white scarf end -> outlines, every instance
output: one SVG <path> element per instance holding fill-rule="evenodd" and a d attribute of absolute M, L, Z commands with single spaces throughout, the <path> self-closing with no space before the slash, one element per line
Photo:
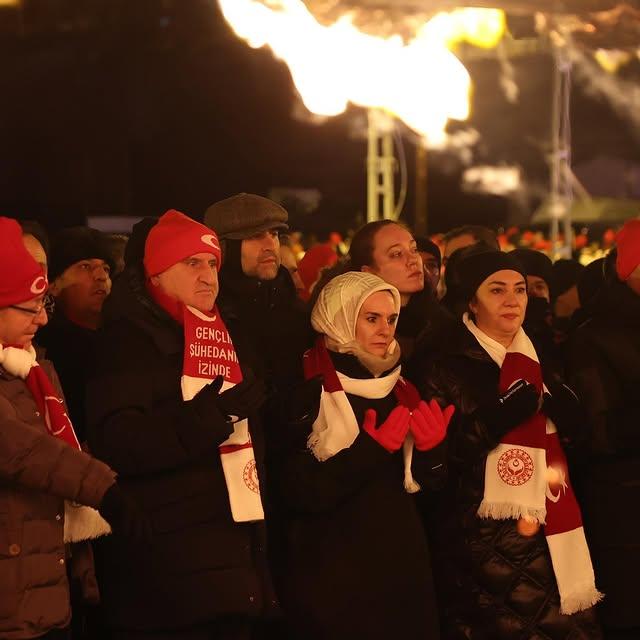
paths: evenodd
<path fill-rule="evenodd" d="M 573 590 L 571 593 L 561 598 L 561 603 L 560 612 L 565 615 L 571 615 L 580 611 L 586 610 L 600 602 L 604 598 L 604 594 L 598 591 L 593 583 L 590 583 Z"/>
<path fill-rule="evenodd" d="M 95 539 L 107 535 L 111 534 L 111 527 L 102 517 L 97 510 L 87 506 L 68 501 L 65 501 L 64 538 L 64 543 L 78 542 Z"/>
<path fill-rule="evenodd" d="M 546 521 L 546 508 L 539 508 L 529 507 L 519 504 L 515 504 L 511 502 L 495 502 L 483 500 L 478 508 L 477 515 L 482 518 L 489 518 L 497 520 L 501 520 L 512 519 L 517 520 L 521 518 L 544 525 Z"/>

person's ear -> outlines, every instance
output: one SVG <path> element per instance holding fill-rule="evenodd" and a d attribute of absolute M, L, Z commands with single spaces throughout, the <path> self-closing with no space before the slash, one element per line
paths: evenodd
<path fill-rule="evenodd" d="M 54 281 L 49 284 L 48 292 L 54 297 L 58 297 L 65 285 L 63 276 L 58 276 Z"/>
<path fill-rule="evenodd" d="M 361 268 L 361 272 L 372 273 L 374 273 L 374 271 L 371 267 L 367 265 L 363 265 Z"/>
<path fill-rule="evenodd" d="M 477 315 L 477 311 L 478 307 L 477 298 L 475 295 L 471 300 L 468 305 L 469 309 L 474 315 L 474 316 Z"/>
<path fill-rule="evenodd" d="M 160 281 L 158 275 L 155 275 L 150 277 L 150 282 L 155 286 L 160 286 Z"/>

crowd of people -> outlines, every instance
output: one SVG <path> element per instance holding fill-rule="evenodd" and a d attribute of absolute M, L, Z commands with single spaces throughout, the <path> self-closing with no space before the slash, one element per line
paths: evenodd
<path fill-rule="evenodd" d="M 503 251 L 493 230 L 473 225 L 452 229 L 438 245 L 391 219 L 368 223 L 355 233 L 345 256 L 329 241 L 316 244 L 300 259 L 288 239 L 288 211 L 268 198 L 242 193 L 210 205 L 200 223 L 176 210 L 138 222 L 127 239 L 84 227 L 65 229 L 50 239 L 39 224 L 0 217 L 0 639 L 94 640 L 320 640 L 410 638 L 429 640 L 620 640 L 640 637 L 640 600 L 634 579 L 640 572 L 640 393 L 640 218 L 627 221 L 610 252 L 586 267 L 573 260 L 552 261 L 534 248 Z"/>

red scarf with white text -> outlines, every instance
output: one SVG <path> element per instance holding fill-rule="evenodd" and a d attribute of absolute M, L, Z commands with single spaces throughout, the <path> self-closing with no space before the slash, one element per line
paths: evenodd
<path fill-rule="evenodd" d="M 147 285 L 153 299 L 183 327 L 184 337 L 183 370 L 181 381 L 182 398 L 189 401 L 207 384 L 220 375 L 224 380 L 221 392 L 234 386 L 242 381 L 242 372 L 231 337 L 216 307 L 210 312 L 203 312 L 179 302 L 163 293 L 158 286 Z M 232 516 L 235 522 L 250 522 L 264 519 L 256 461 L 247 418 L 234 423 L 234 433 L 218 447 L 226 483 Z"/>

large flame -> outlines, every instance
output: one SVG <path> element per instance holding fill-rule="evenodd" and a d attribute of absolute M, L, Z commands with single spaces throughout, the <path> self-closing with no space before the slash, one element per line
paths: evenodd
<path fill-rule="evenodd" d="M 469 113 L 470 77 L 463 65 L 448 48 L 466 39 L 476 46 L 493 47 L 504 34 L 505 22 L 503 11 L 488 9 L 459 9 L 449 13 L 441 12 L 425 23 L 413 39 L 406 44 L 399 35 L 385 38 L 365 34 L 353 25 L 352 18 L 348 13 L 330 26 L 320 25 L 301 0 L 270 0 L 268 7 L 259 0 L 219 0 L 223 14 L 238 36 L 256 49 L 268 44 L 275 56 L 286 62 L 305 106 L 314 114 L 332 116 L 343 112 L 349 103 L 365 107 L 382 109 L 395 115 L 433 144 L 441 143 L 448 119 L 465 120 Z"/>

